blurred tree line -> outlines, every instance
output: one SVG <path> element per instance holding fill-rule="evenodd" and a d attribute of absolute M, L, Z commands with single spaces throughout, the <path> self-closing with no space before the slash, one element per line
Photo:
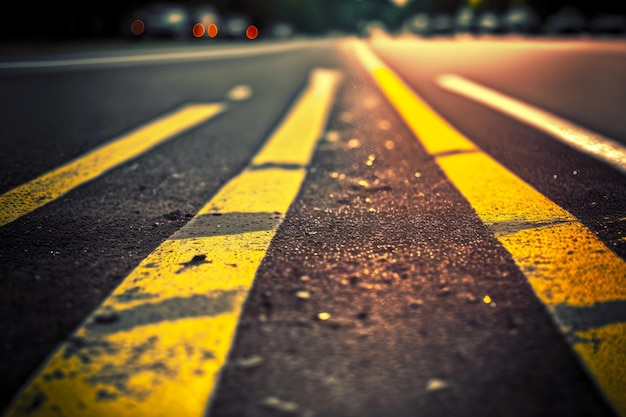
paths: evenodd
<path fill-rule="evenodd" d="M 216 7 L 221 14 L 239 13 L 248 14 L 259 28 L 280 20 L 291 22 L 298 31 L 308 33 L 320 33 L 331 30 L 351 32 L 357 30 L 360 21 L 379 20 L 392 28 L 398 26 L 408 17 L 419 12 L 454 12 L 464 6 L 470 6 L 478 11 L 485 10 L 503 11 L 512 5 L 524 3 L 535 9 L 542 19 L 565 6 L 574 6 L 589 16 L 601 12 L 626 14 L 626 1 L 622 0 L 414 0 L 409 0 L 401 8 L 390 0 L 185 0 L 184 4 L 210 4 Z M 38 2 L 12 1 L 11 17 L 0 28 L 0 36 L 5 39 L 29 39 L 115 37 L 119 34 L 119 21 L 134 9 L 155 0 L 91 0 L 79 2 L 45 1 Z M 180 4 L 181 0 L 168 0 Z"/>

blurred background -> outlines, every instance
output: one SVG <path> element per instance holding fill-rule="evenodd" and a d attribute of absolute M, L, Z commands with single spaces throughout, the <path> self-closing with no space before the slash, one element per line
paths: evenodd
<path fill-rule="evenodd" d="M 534 0 L 266 0 L 191 0 L 184 2 L 169 2 L 149 0 L 114 1 L 92 0 L 81 2 L 12 2 L 10 10 L 6 8 L 5 21 L 0 27 L 0 34 L 5 41 L 48 41 L 110 39 L 194 39 L 192 25 L 202 22 L 206 29 L 213 22 L 219 30 L 214 37 L 222 39 L 237 39 L 245 36 L 245 28 L 252 24 L 259 28 L 259 38 L 287 38 L 301 36 L 338 36 L 347 35 L 368 36 L 378 29 L 393 36 L 408 34 L 429 37 L 463 33 L 476 36 L 487 35 L 520 34 L 554 36 L 624 36 L 626 32 L 626 2 L 611 0 L 560 0 L 556 1 Z M 132 27 L 135 20 L 140 20 L 144 25 Z"/>

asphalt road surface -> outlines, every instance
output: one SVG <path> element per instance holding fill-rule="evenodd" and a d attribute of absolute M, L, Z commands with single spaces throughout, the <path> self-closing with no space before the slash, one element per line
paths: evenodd
<path fill-rule="evenodd" d="M 605 40 L 441 40 L 393 39 L 382 36 L 371 39 L 325 39 L 219 45 L 123 46 L 6 51 L 0 60 L 0 375 L 0 407 L 7 416 L 465 416 L 626 416 L 626 42 Z"/>

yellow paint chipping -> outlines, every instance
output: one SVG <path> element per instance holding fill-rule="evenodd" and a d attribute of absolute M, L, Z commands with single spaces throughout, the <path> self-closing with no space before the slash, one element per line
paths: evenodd
<path fill-rule="evenodd" d="M 437 158 L 437 162 L 442 168 L 447 176 L 470 202 L 483 221 L 488 224 L 519 223 L 542 223 L 558 221 L 574 221 L 573 216 L 531 187 L 482 151 L 465 154 L 459 154 Z M 436 137 L 426 133 L 421 141 L 445 141 L 445 136 Z"/>
<path fill-rule="evenodd" d="M 224 186 L 194 218 L 162 244 L 137 266 L 116 289 L 79 327 L 70 339 L 63 343 L 21 392 L 7 412 L 6 417 L 53 415 L 103 417 L 116 416 L 199 417 L 204 415 L 233 341 L 241 311 L 257 270 L 288 208 L 299 192 L 316 141 L 320 137 L 340 79 L 336 71 L 315 69 L 305 90 L 261 151 L 260 155 L 282 155 L 273 148 L 282 148 L 289 140 L 281 126 L 287 126 L 288 134 L 294 134 L 292 121 L 312 120 L 306 131 L 290 139 L 307 150 L 288 162 L 300 167 L 280 167 L 284 160 L 264 160 L 268 167 L 250 166 Z"/>
<path fill-rule="evenodd" d="M 12 416 L 56 416 L 55 410 L 63 410 L 61 415 L 98 417 L 119 416 L 148 416 L 161 417 L 202 415 L 210 390 L 206 380 L 215 380 L 228 351 L 223 346 L 228 345 L 233 336 L 234 326 L 230 325 L 236 319 L 234 311 L 217 318 L 211 317 L 199 317 L 160 322 L 156 324 L 140 326 L 128 332 L 120 332 L 104 337 L 91 336 L 83 328 L 75 336 L 94 346 L 81 349 L 74 356 L 64 357 L 67 347 L 56 352 L 40 375 L 32 382 L 7 415 Z M 46 399 L 34 413 L 26 412 L 40 395 Z M 81 354 L 92 360 L 88 364 L 81 361 Z M 238 302 L 242 302 L 246 293 L 242 293 Z"/>
<path fill-rule="evenodd" d="M 435 159 L 445 174 L 472 206 L 482 221 L 492 228 L 496 237 L 510 253 L 522 272 L 526 275 L 538 298 L 547 305 L 587 306 L 598 302 L 626 300 L 626 263 L 614 253 L 572 215 L 548 199 L 481 150 L 438 115 L 362 42 L 354 44 L 354 51 L 388 99 L 426 149 Z M 591 330 L 583 335 L 593 339 L 600 348 L 598 352 L 590 350 L 589 343 L 575 343 L 574 347 L 582 361 L 617 412 L 626 417 L 625 392 L 626 382 L 624 376 L 626 372 L 624 322 L 613 326 Z M 558 310 L 549 308 L 557 324 L 559 323 Z M 572 330 L 561 325 L 561 332 L 566 333 Z"/>
<path fill-rule="evenodd" d="M 178 110 L 153 121 L 118 138 L 60 167 L 11 190 L 0 196 L 0 226 L 3 226 L 67 193 L 76 187 L 101 175 L 107 171 L 136 157 L 180 133 L 209 119 L 224 111 L 224 106 L 220 104 L 195 104 L 185 106 Z"/>
<path fill-rule="evenodd" d="M 626 366 L 626 323 L 617 323 L 575 334 L 577 340 L 574 344 L 574 348 L 588 365 L 589 369 L 606 396 L 613 405 L 620 415 L 626 415 Z"/>
<path fill-rule="evenodd" d="M 438 163 L 447 176 L 470 203 L 483 222 L 497 229 L 496 236 L 511 254 L 519 267 L 524 272 L 538 297 L 547 305 L 566 303 L 573 306 L 588 305 L 598 302 L 622 299 L 626 299 L 626 264 L 603 244 L 595 235 L 582 225 L 569 213 L 548 199 L 483 152 L 476 152 L 436 158 Z"/>
<path fill-rule="evenodd" d="M 499 240 L 513 256 L 517 264 L 527 277 L 537 296 L 547 305 L 566 304 L 572 306 L 586 306 L 601 302 L 626 299 L 626 264 L 610 250 L 591 232 L 578 222 L 572 222 L 556 225 L 523 230 L 514 233 L 498 236 Z"/>

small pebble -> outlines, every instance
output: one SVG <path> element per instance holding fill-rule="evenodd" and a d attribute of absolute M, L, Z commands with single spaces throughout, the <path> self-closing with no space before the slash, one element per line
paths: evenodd
<path fill-rule="evenodd" d="M 361 146 L 361 142 L 359 139 L 355 138 L 348 140 L 348 147 L 353 149 L 358 148 Z"/>
<path fill-rule="evenodd" d="M 273 396 L 265 398 L 262 403 L 265 406 L 269 408 L 275 409 L 275 410 L 287 413 L 293 413 L 298 410 L 298 406 L 296 403 L 289 401 L 285 401 Z"/>
<path fill-rule="evenodd" d="M 338 132 L 336 131 L 328 131 L 325 136 L 325 140 L 328 142 L 332 143 L 337 142 L 340 138 L 340 136 Z"/>
<path fill-rule="evenodd" d="M 322 312 L 318 314 L 317 317 L 319 320 L 324 321 L 328 320 L 331 318 L 331 314 L 326 312 Z"/>
<path fill-rule="evenodd" d="M 429 379 L 427 383 L 426 390 L 427 391 L 429 392 L 443 389 L 448 388 L 448 384 L 444 381 L 439 379 L 436 379 L 432 378 L 434 379 Z"/>
<path fill-rule="evenodd" d="M 258 355 L 254 355 L 249 357 L 237 359 L 235 363 L 238 367 L 243 368 L 252 368 L 258 366 L 263 362 L 263 358 Z"/>
<path fill-rule="evenodd" d="M 311 295 L 310 292 L 306 291 L 300 291 L 296 292 L 296 297 L 300 299 L 309 299 Z"/>

